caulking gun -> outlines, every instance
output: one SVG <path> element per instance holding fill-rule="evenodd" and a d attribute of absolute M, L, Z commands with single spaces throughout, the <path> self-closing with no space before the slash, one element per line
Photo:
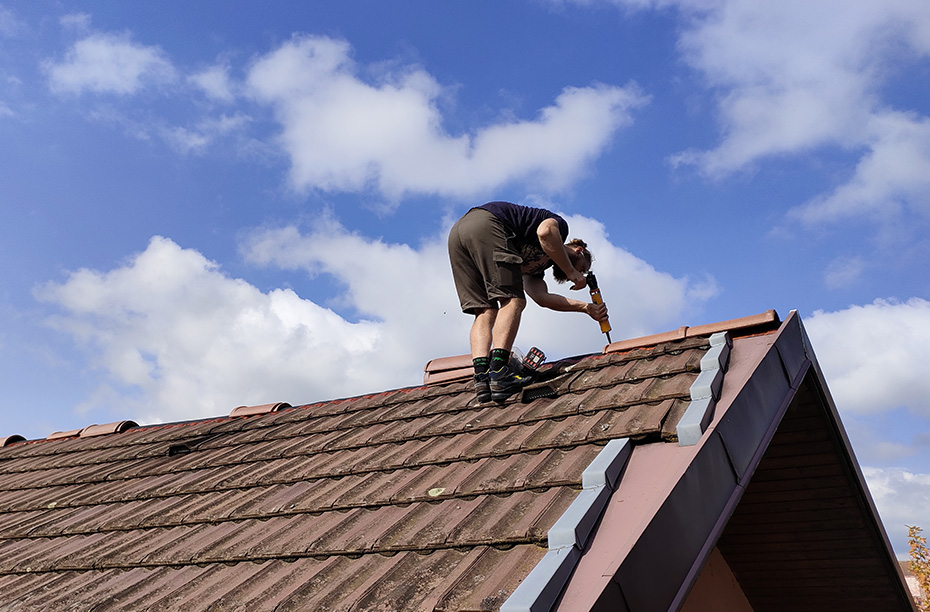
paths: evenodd
<path fill-rule="evenodd" d="M 586 280 L 593 303 L 598 304 L 603 304 L 603 300 L 597 282 L 596 278 L 593 272 L 589 271 L 586 276 Z M 611 327 L 607 318 L 599 322 L 601 331 L 605 333 L 608 343 L 611 343 L 610 335 Z"/>

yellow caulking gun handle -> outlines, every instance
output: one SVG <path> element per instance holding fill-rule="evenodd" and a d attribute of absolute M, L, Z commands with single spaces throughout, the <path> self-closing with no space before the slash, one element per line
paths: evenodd
<path fill-rule="evenodd" d="M 605 333 L 611 331 L 611 327 L 608 318 L 599 322 L 601 331 Z M 595 291 L 591 291 L 594 304 L 603 304 L 603 300 L 599 290 Z"/>
<path fill-rule="evenodd" d="M 596 304 L 603 304 L 603 300 L 598 286 L 596 278 L 592 271 L 586 275 L 586 281 L 589 288 L 592 300 Z M 608 318 L 599 322 L 601 331 L 604 333 L 608 333 L 611 329 Z"/>

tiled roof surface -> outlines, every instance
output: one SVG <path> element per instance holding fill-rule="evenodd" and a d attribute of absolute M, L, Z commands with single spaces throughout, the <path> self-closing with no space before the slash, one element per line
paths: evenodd
<path fill-rule="evenodd" d="M 557 396 L 476 406 L 470 383 L 461 381 L 291 408 L 265 414 L 130 429 L 103 435 L 14 443 L 0 449 L 0 609 L 31 610 L 101 609 L 268 610 L 496 610 L 546 553 L 548 530 L 579 494 L 582 473 L 609 439 L 672 440 L 709 343 L 697 336 L 630 351 L 556 363 L 543 369 Z"/>

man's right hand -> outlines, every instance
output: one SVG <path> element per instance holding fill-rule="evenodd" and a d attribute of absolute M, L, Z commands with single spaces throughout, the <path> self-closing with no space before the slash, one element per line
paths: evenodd
<path fill-rule="evenodd" d="M 585 311 L 590 317 L 596 321 L 602 321 L 608 319 L 608 312 L 606 304 L 587 303 L 585 307 Z"/>

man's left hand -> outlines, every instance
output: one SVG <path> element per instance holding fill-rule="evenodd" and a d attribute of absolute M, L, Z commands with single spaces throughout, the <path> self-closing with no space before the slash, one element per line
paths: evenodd
<path fill-rule="evenodd" d="M 572 273 L 567 275 L 569 280 L 573 283 L 572 290 L 579 290 L 584 288 L 587 283 L 586 276 L 577 271 L 572 268 Z"/>

